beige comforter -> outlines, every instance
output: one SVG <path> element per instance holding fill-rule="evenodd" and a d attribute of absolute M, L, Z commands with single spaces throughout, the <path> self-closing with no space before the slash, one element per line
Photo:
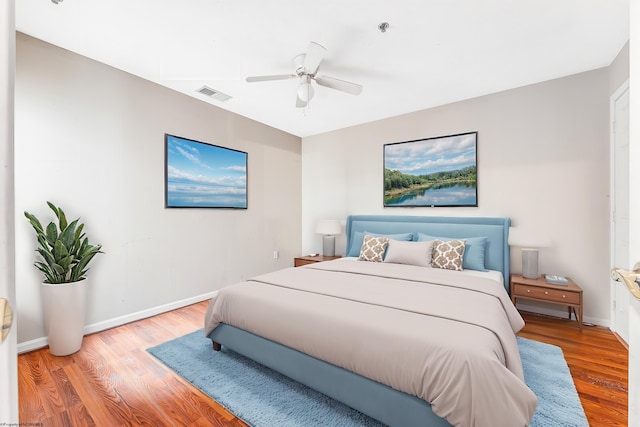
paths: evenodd
<path fill-rule="evenodd" d="M 537 398 L 525 384 L 515 333 L 525 325 L 502 285 L 489 279 L 464 275 L 452 271 L 397 264 L 363 262 L 343 259 L 276 271 L 223 289 L 211 301 L 205 317 L 205 331 L 207 335 L 222 322 L 264 337 L 430 402 L 434 413 L 456 426 L 528 426 L 536 407 Z"/>

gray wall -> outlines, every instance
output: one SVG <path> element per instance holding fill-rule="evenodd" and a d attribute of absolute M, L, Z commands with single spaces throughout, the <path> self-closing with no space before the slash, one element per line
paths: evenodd
<path fill-rule="evenodd" d="M 16 188 L 16 271 L 19 330 L 18 339 L 22 350 L 43 345 L 44 329 L 39 288 L 42 278 L 33 265 L 35 238 L 22 212 L 27 209 L 39 216 L 48 216 L 47 199 L 63 207 L 71 217 L 82 216 L 89 238 L 105 247 L 89 273 L 91 283 L 87 322 L 89 331 L 102 329 L 206 298 L 215 290 L 256 274 L 292 265 L 294 256 L 300 254 L 301 188 L 301 139 L 22 34 L 17 35 L 15 184 Z M 194 209 L 164 209 L 164 136 L 165 132 L 248 152 L 248 210 Z M 273 250 L 280 251 L 280 259 L 273 259 Z"/>
<path fill-rule="evenodd" d="M 477 216 L 510 216 L 527 246 L 544 245 L 540 250 L 540 272 L 568 275 L 585 289 L 585 315 L 587 321 L 608 325 L 609 319 L 609 117 L 609 69 L 605 68 L 400 116 L 303 139 L 303 191 L 302 248 L 304 253 L 320 252 L 320 239 L 313 231 L 316 220 L 327 218 L 344 218 L 349 214 L 382 214 Z M 478 208 L 382 208 L 383 163 L 382 156 L 383 144 L 459 133 L 478 130 Z M 511 266 L 514 272 L 521 272 L 520 248 L 513 248 Z M 337 251 L 344 253 L 344 235 L 337 242 Z M 549 306 L 532 308 L 544 312 Z"/>

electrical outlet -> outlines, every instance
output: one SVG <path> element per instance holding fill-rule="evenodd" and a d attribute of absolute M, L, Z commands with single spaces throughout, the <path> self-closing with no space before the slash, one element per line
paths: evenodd
<path fill-rule="evenodd" d="M 276 249 L 273 253 L 273 257 L 274 259 L 278 259 L 279 257 L 279 253 Z"/>

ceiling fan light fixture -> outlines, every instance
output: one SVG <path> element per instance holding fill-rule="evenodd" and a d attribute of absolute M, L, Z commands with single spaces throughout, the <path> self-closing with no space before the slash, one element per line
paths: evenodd
<path fill-rule="evenodd" d="M 310 101 L 314 94 L 314 90 L 310 82 L 310 80 L 307 76 L 307 79 L 303 79 L 299 86 L 297 90 L 297 94 L 300 100 L 306 102 Z"/>

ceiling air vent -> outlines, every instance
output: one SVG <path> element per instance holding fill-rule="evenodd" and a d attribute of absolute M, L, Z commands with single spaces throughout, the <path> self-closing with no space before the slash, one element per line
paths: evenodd
<path fill-rule="evenodd" d="M 209 87 L 208 86 L 204 86 L 196 91 L 204 95 L 223 102 L 228 100 L 232 97 Z"/>

